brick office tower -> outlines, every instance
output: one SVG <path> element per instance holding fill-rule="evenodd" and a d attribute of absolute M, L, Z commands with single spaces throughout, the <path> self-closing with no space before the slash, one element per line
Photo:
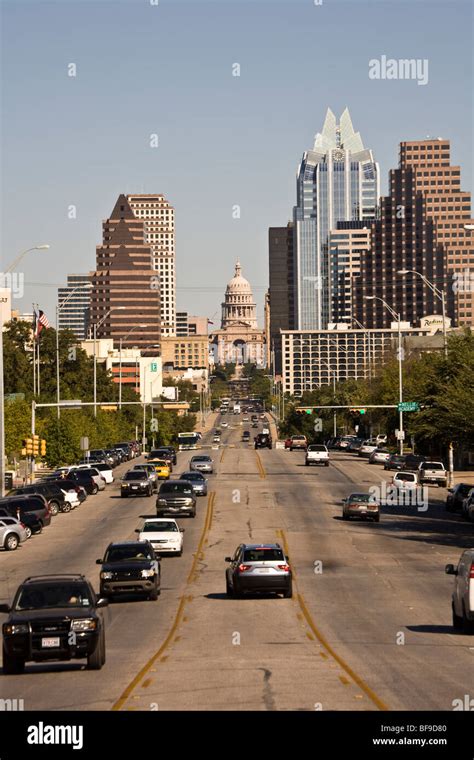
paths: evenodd
<path fill-rule="evenodd" d="M 122 337 L 122 348 L 138 346 L 142 350 L 146 349 L 156 355 L 158 349 L 149 347 L 160 343 L 161 333 L 161 309 L 159 284 L 157 274 L 152 265 L 152 254 L 150 246 L 145 241 L 144 222 L 136 218 L 125 195 L 120 195 L 110 217 L 103 222 L 103 242 L 96 250 L 96 271 L 91 274 L 91 327 L 106 317 L 101 326 L 97 328 L 97 338 L 112 338 L 116 346 Z M 148 327 L 138 327 L 144 323 Z"/>
<path fill-rule="evenodd" d="M 354 314 L 368 329 L 388 326 L 392 319 L 379 301 L 365 301 L 365 295 L 373 295 L 382 298 L 406 321 L 416 324 L 423 316 L 442 313 L 441 302 L 419 276 L 414 274 L 398 275 L 397 270 L 407 269 L 419 272 L 445 293 L 447 314 L 455 325 L 474 324 L 474 288 L 467 283 L 466 270 L 474 273 L 473 233 L 464 227 L 471 223 L 471 194 L 461 190 L 460 167 L 450 165 L 450 141 L 440 139 L 400 143 L 399 168 L 390 171 L 390 195 L 381 199 L 379 219 L 372 224 L 372 247 L 361 261 L 360 276 L 354 279 Z"/>
<path fill-rule="evenodd" d="M 275 373 L 279 376 L 282 372 L 282 342 L 280 329 L 284 330 L 295 329 L 294 311 L 295 307 L 295 288 L 293 262 L 294 251 L 293 246 L 293 225 L 290 221 L 286 227 L 269 227 L 269 281 L 270 345 L 266 348 L 273 353 Z"/>

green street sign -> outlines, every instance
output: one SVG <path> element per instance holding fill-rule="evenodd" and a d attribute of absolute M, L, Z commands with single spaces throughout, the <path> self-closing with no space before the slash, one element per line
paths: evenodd
<path fill-rule="evenodd" d="M 150 365 L 151 372 L 156 372 L 158 367 L 158 366 L 156 362 L 152 362 Z"/>
<path fill-rule="evenodd" d="M 403 402 L 398 404 L 398 411 L 405 412 L 415 412 L 420 411 L 420 406 L 418 402 Z"/>

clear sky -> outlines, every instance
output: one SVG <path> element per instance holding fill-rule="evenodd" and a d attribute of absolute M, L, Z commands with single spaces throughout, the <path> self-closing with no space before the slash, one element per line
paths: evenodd
<path fill-rule="evenodd" d="M 224 290 L 238 256 L 257 297 L 259 320 L 263 325 L 263 299 L 268 280 L 267 227 L 287 224 L 295 199 L 295 170 L 304 150 L 311 148 L 329 105 L 338 117 L 347 104 L 355 127 L 380 164 L 384 193 L 388 170 L 397 165 L 399 140 L 441 136 L 451 140 L 453 162 L 462 165 L 462 189 L 472 191 L 473 120 L 472 3 L 462 0 L 346 0 L 221 0 L 217 2 L 157 0 L 61 0 L 57 2 L 2 0 L 2 267 L 6 267 L 20 250 L 45 241 L 51 245 L 50 252 L 28 254 L 22 265 L 26 280 L 25 297 L 12 305 L 28 312 L 34 299 L 53 322 L 57 286 L 65 283 L 66 274 L 93 270 L 96 245 L 101 242 L 101 221 L 109 215 L 119 193 L 163 192 L 176 209 L 177 308 L 212 317 L 220 308 Z M 381 57 L 427 59 L 429 76 L 426 86 L 411 80 L 369 79 L 369 60 Z M 159 147 L 150 148 L 150 134 L 158 133 Z M 77 206 L 77 219 L 67 218 L 70 205 Z M 77 77 L 67 76 L 70 62 L 77 66 Z M 232 206 L 240 205 L 240 219 L 233 219 Z M 232 75 L 234 63 L 240 64 L 240 77 Z"/>

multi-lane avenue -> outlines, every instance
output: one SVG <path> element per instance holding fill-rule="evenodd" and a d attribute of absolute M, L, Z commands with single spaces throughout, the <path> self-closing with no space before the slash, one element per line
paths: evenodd
<path fill-rule="evenodd" d="M 473 690 L 474 637 L 452 632 L 450 602 L 452 579 L 444 574 L 445 563 L 458 561 L 462 548 L 473 545 L 473 526 L 443 509 L 446 491 L 432 487 L 427 511 L 404 507 L 382 507 L 380 523 L 341 521 L 342 497 L 390 479 L 390 473 L 350 454 L 330 453 L 330 467 L 304 467 L 304 453 L 276 449 L 255 451 L 252 444 L 241 443 L 242 431 L 248 426 L 240 416 L 228 416 L 229 427 L 223 430 L 219 448 L 211 448 L 211 430 L 201 441 L 215 461 L 215 474 L 209 477 L 209 495 L 198 499 L 197 519 L 179 520 L 185 530 L 183 556 L 162 559 L 162 593 L 157 601 L 116 601 L 105 608 L 107 661 L 102 671 L 88 671 L 82 662 L 27 665 L 24 675 L 1 677 L 2 698 L 23 698 L 25 710 L 221 710 L 452 710 L 453 702 Z M 110 541 L 135 538 L 140 515 L 154 513 L 155 498 L 137 497 L 121 500 L 117 478 L 131 465 L 123 464 L 115 471 L 116 482 L 69 514 L 59 514 L 41 536 L 33 537 L 15 551 L 0 553 L 0 598 L 9 601 L 20 582 L 28 575 L 79 572 L 85 574 L 98 590 L 99 566 L 95 564 Z M 225 559 L 240 543 L 281 542 L 293 569 L 293 599 L 268 595 L 236 599 L 225 596 Z M 185 471 L 192 452 L 180 452 L 172 478 Z"/>

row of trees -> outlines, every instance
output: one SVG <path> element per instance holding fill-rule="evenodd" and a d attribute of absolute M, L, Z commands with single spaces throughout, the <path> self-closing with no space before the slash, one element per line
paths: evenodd
<path fill-rule="evenodd" d="M 419 402 L 421 411 L 404 414 L 404 426 L 407 439 L 413 436 L 418 449 L 431 454 L 445 454 L 447 446 L 452 442 L 464 450 L 474 450 L 474 336 L 470 330 L 448 336 L 448 358 L 439 352 L 425 353 L 413 353 L 403 361 L 404 400 Z M 281 425 L 281 435 L 290 435 L 311 428 L 311 437 L 314 417 L 296 414 L 295 407 L 323 404 L 347 404 L 357 408 L 369 404 L 398 404 L 398 360 L 391 360 L 378 370 L 377 375 L 369 380 L 351 380 L 337 384 L 335 396 L 332 387 L 324 386 L 314 392 L 306 393 L 298 401 L 290 399 L 285 417 Z M 367 419 L 374 428 L 392 434 L 398 426 L 398 410 L 380 410 L 368 412 L 363 421 L 367 426 Z M 332 412 L 321 412 L 320 416 L 324 421 L 323 438 L 332 434 Z M 349 413 L 339 414 L 338 419 L 353 430 L 354 420 Z"/>

